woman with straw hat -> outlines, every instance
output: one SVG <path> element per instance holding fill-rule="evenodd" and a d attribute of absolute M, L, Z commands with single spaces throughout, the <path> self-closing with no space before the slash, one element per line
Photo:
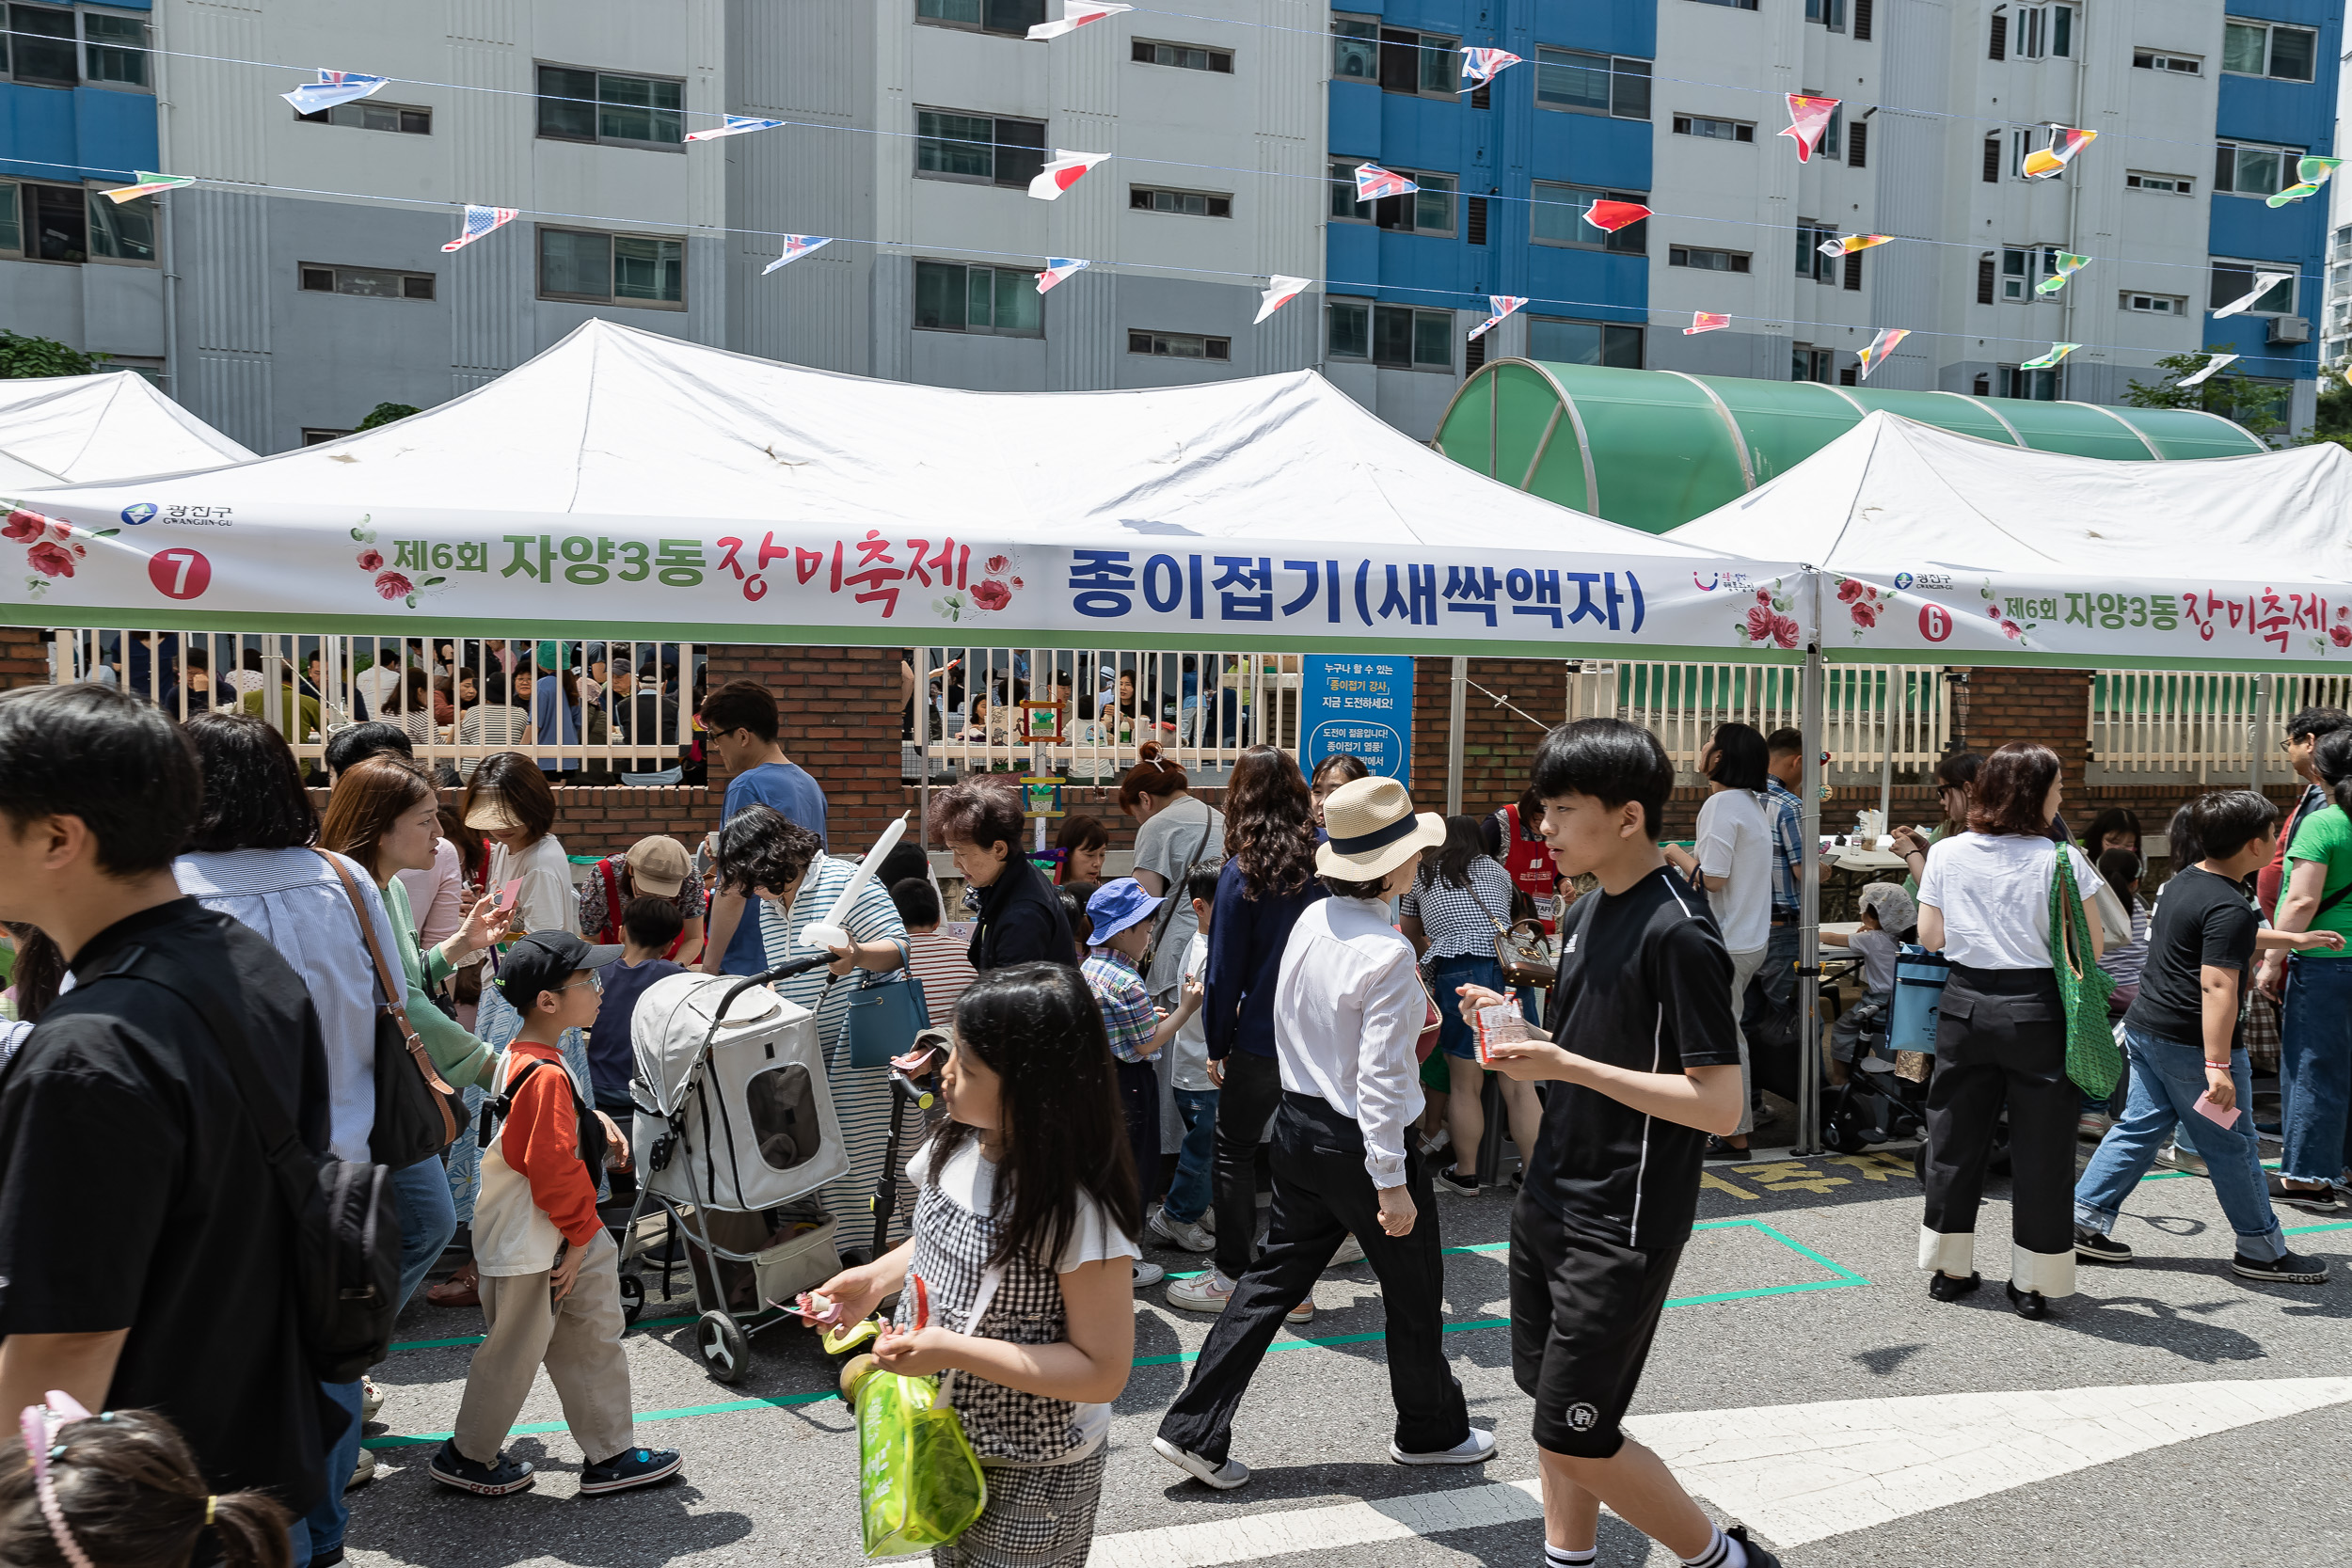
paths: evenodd
<path fill-rule="evenodd" d="M 1470 1428 L 1463 1394 L 1441 1348 L 1443 1264 L 1428 1175 L 1407 1132 L 1422 1107 L 1415 1047 L 1431 1010 L 1410 945 L 1392 925 L 1386 901 L 1411 885 L 1422 854 L 1444 841 L 1443 819 L 1415 811 L 1404 786 L 1391 779 L 1363 778 L 1337 789 L 1325 803 L 1329 840 L 1316 850 L 1316 871 L 1332 896 L 1308 907 L 1292 928 L 1280 963 L 1273 1015 L 1283 1095 L 1275 1119 L 1273 1223 L 1266 1248 L 1236 1286 L 1186 1384 L 1161 1424 L 1154 1450 L 1207 1485 L 1227 1490 L 1248 1480 L 1248 1466 L 1229 1457 L 1231 1423 L 1248 1384 L 1286 1314 L 1302 1301 L 1346 1235 L 1355 1234 L 1381 1285 L 1391 1383 L 1398 1412 L 1389 1452 L 1401 1465 L 1465 1465 L 1484 1462 L 1495 1449 L 1491 1433 Z"/>

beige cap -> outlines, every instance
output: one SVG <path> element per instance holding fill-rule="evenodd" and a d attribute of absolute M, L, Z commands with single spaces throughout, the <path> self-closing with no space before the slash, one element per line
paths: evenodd
<path fill-rule="evenodd" d="M 690 873 L 690 862 L 686 850 L 671 836 L 657 834 L 639 839 L 626 853 L 625 859 L 633 887 L 638 893 L 666 897 L 676 896 Z"/>
<path fill-rule="evenodd" d="M 502 831 L 521 828 L 525 824 L 513 813 L 501 795 L 486 791 L 467 813 L 464 824 L 469 828 L 483 831 Z"/>
<path fill-rule="evenodd" d="M 1391 778 L 1364 778 L 1349 783 L 1328 796 L 1325 802 L 1325 824 L 1330 838 L 1315 853 L 1318 872 L 1348 880 L 1368 881 L 1383 877 L 1411 858 L 1415 851 L 1441 846 L 1445 836 L 1444 818 L 1435 814 L 1415 814 L 1406 787 Z"/>

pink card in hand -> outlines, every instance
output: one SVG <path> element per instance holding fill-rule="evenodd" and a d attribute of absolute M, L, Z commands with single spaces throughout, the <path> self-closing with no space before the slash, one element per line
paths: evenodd
<path fill-rule="evenodd" d="M 494 908 L 499 913 L 511 913 L 516 905 L 521 882 L 521 879 L 516 879 L 505 884 Z"/>
<path fill-rule="evenodd" d="M 2199 1113 L 2224 1128 L 2233 1128 L 2242 1113 L 2241 1109 L 2233 1106 L 2225 1112 L 2215 1104 L 2209 1092 L 2200 1097 L 2193 1106 Z"/>

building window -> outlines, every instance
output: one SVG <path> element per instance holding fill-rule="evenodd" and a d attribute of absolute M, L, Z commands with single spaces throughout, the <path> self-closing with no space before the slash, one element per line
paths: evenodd
<path fill-rule="evenodd" d="M 1128 353 L 1137 355 L 1230 362 L 1230 338 L 1136 330 L 1128 331 Z"/>
<path fill-rule="evenodd" d="M 310 114 L 296 114 L 295 119 L 306 123 L 327 124 L 379 132 L 418 135 L 431 135 L 432 110 L 428 107 L 379 103 L 370 98 Z"/>
<path fill-rule="evenodd" d="M 0 257 L 20 258 L 24 250 L 24 230 L 20 187 L 13 182 L 0 182 Z"/>
<path fill-rule="evenodd" d="M 1754 10 L 1758 8 L 1757 0 L 1698 0 L 1698 3 L 1716 5 L 1732 8 L 1740 8 Z"/>
<path fill-rule="evenodd" d="M 1131 58 L 1134 62 L 1200 71 L 1230 74 L 1232 71 L 1232 57 L 1230 52 L 1179 44 L 1136 40 L 1131 43 Z"/>
<path fill-rule="evenodd" d="M 2135 68 L 2191 75 L 2201 75 L 2202 57 L 2148 50 L 2135 50 L 2132 63 Z"/>
<path fill-rule="evenodd" d="M 1452 37 L 1383 26 L 1378 31 L 1379 59 L 1379 84 L 1384 91 L 1411 95 L 1427 94 L 1451 99 L 1456 96 L 1459 84 L 1458 40 Z"/>
<path fill-rule="evenodd" d="M 2211 263 L 2211 281 L 2208 309 L 2216 309 L 2242 297 L 2253 288 L 2257 272 L 2264 270 L 2294 272 L 2294 263 L 2215 260 Z M 2295 315 L 2296 278 L 2291 276 L 2278 282 L 2242 313 L 2262 316 Z"/>
<path fill-rule="evenodd" d="M 1651 64 L 1648 60 L 1539 47 L 1536 94 L 1539 106 L 1646 120 L 1650 116 Z"/>
<path fill-rule="evenodd" d="M 1837 236 L 1837 230 L 1813 219 L 1800 218 L 1796 230 L 1795 274 L 1801 277 L 1810 277 L 1819 282 L 1835 283 L 1838 276 L 1838 259 L 1820 252 L 1819 245 Z"/>
<path fill-rule="evenodd" d="M 1807 22 L 1824 24 L 1830 30 L 1842 31 L 1846 24 L 1846 0 L 1805 0 L 1805 18 Z"/>
<path fill-rule="evenodd" d="M 2194 182 L 2192 177 L 2127 170 L 2126 188 L 2187 197 L 2194 195 Z"/>
<path fill-rule="evenodd" d="M 298 268 L 298 287 L 301 292 L 333 293 L 365 297 L 428 301 L 435 298 L 435 277 L 432 274 L 302 263 Z"/>
<path fill-rule="evenodd" d="M 2037 59 L 2048 57 L 2072 57 L 2075 6 L 2071 4 L 2047 4 L 2017 7 L 2010 33 L 2017 58 Z"/>
<path fill-rule="evenodd" d="M 1224 218 L 1232 216 L 1232 199 L 1229 195 L 1182 191 L 1131 186 L 1130 210 Z"/>
<path fill-rule="evenodd" d="M 2249 145 L 2224 141 L 2217 146 L 2215 186 L 2217 192 L 2260 197 L 2272 196 L 2293 183 L 2300 150 Z"/>
<path fill-rule="evenodd" d="M 1044 0 L 917 0 L 917 20 L 936 24 L 972 29 L 1015 37 L 1025 37 L 1028 28 L 1046 20 Z"/>
<path fill-rule="evenodd" d="M 1630 369 L 1643 369 L 1645 329 L 1640 325 L 1537 317 L 1529 318 L 1529 357 L 1541 361 L 1595 365 Z"/>
<path fill-rule="evenodd" d="M 683 147 L 683 81 L 621 74 L 542 64 L 537 70 L 538 135 L 544 138 L 645 147 Z"/>
<path fill-rule="evenodd" d="M 1335 13 L 1332 19 L 1333 43 L 1332 76 L 1334 80 L 1375 82 L 1378 76 L 1378 45 L 1380 29 L 1376 18 L 1341 16 Z"/>
<path fill-rule="evenodd" d="M 1595 201 L 1603 199 L 1642 203 L 1646 193 L 1623 192 L 1538 182 L 1534 184 L 1531 207 L 1531 236 L 1536 244 L 1604 250 L 1628 254 L 1645 254 L 1646 247 L 1646 219 L 1606 232 L 1584 221 L 1584 214 Z"/>
<path fill-rule="evenodd" d="M 2160 295 L 2126 292 L 2121 295 L 2121 308 L 2129 312 L 2182 316 L 2187 313 L 2187 302 L 2184 296 Z"/>
<path fill-rule="evenodd" d="M 917 176 L 1025 188 L 1044 166 L 1045 123 L 922 108 L 917 115 Z"/>
<path fill-rule="evenodd" d="M 1676 134 L 1742 143 L 1753 143 L 1755 136 L 1755 125 L 1751 122 L 1695 116 L 1677 115 L 1672 118 L 1672 130 Z"/>
<path fill-rule="evenodd" d="M 155 203 L 151 195 L 118 205 L 94 189 L 74 185 L 0 182 L 0 254 L 22 259 L 78 264 L 92 261 L 151 263 L 156 260 Z"/>
<path fill-rule="evenodd" d="M 1749 253 L 1734 252 L 1728 250 L 1677 245 L 1670 246 L 1668 265 L 1730 273 L 1748 274 L 1751 270 L 1751 257 Z"/>
<path fill-rule="evenodd" d="M 304 427 L 301 432 L 302 445 L 308 447 L 327 443 L 355 434 L 354 430 Z"/>
<path fill-rule="evenodd" d="M 19 4 L 5 7 L 8 34 L 5 55 L 9 77 L 20 84 L 68 87 L 77 86 L 81 80 L 77 63 L 75 13 L 71 10 Z"/>
<path fill-rule="evenodd" d="M 1036 288 L 1039 273 L 1018 269 L 917 261 L 914 325 L 920 329 L 1001 336 L 1042 337 L 1042 300 Z"/>
<path fill-rule="evenodd" d="M 1832 161 L 1842 159 L 1843 103 L 1834 108 L 1817 147 L 1818 153 Z M 1805 96 L 1825 96 L 1817 89 L 1808 87 L 1803 90 Z"/>
<path fill-rule="evenodd" d="M 1330 184 L 1329 217 L 1339 221 L 1367 222 L 1390 230 L 1448 236 L 1454 231 L 1455 176 L 1399 169 L 1391 171 L 1403 174 L 1421 187 L 1418 191 L 1365 202 L 1355 199 L 1355 162 L 1333 162 L 1327 166 Z"/>
<path fill-rule="evenodd" d="M 655 308 L 683 309 L 683 240 L 540 227 L 538 230 L 539 298 Z"/>
<path fill-rule="evenodd" d="M 1371 301 L 1334 299 L 1327 306 L 1329 358 L 1370 359 L 1374 364 L 1388 368 L 1452 371 L 1454 325 L 1453 311 L 1375 304 Z"/>
<path fill-rule="evenodd" d="M 2314 30 L 2263 23 L 2231 20 L 2225 23 L 2223 71 L 2309 83 L 2314 79 L 2317 36 Z"/>
<path fill-rule="evenodd" d="M 1791 377 L 1793 381 L 1807 381 L 1827 384 L 1832 380 L 1833 350 L 1796 343 L 1792 348 Z"/>
<path fill-rule="evenodd" d="M 2004 365 L 1997 367 L 2000 387 L 1999 395 L 2006 398 L 2043 401 L 2058 401 L 2060 397 L 2060 368 L 2023 371 L 2015 366 Z"/>
<path fill-rule="evenodd" d="M 2030 301 L 2035 298 L 2034 288 L 2042 280 L 2058 273 L 2058 249 L 2054 246 L 2003 246 L 2001 253 L 2001 299 L 2008 302 Z"/>
<path fill-rule="evenodd" d="M 150 87 L 148 24 L 141 16 L 86 10 L 79 13 L 84 36 L 84 73 L 89 82 L 144 88 Z"/>

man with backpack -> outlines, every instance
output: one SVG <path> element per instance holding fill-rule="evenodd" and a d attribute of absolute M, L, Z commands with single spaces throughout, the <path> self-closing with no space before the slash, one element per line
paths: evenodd
<path fill-rule="evenodd" d="M 66 954 L 73 986 L 44 1012 L 0 1084 L 0 1405 L 17 1411 L 62 1389 L 91 1409 L 153 1407 L 184 1433 L 213 1491 L 265 1488 L 299 1518 L 325 1494 L 326 1439 L 349 1418 L 324 1402 L 300 1292 L 301 1238 L 259 1128 L 290 1129 L 306 1169 L 328 1145 L 328 1095 L 320 1022 L 298 975 L 262 936 L 181 895 L 171 869 L 203 800 L 197 756 L 187 737 L 160 712 L 92 682 L 0 694 L 0 919 L 37 925 Z M 240 1079 L 275 1102 L 251 1106 Z"/>

